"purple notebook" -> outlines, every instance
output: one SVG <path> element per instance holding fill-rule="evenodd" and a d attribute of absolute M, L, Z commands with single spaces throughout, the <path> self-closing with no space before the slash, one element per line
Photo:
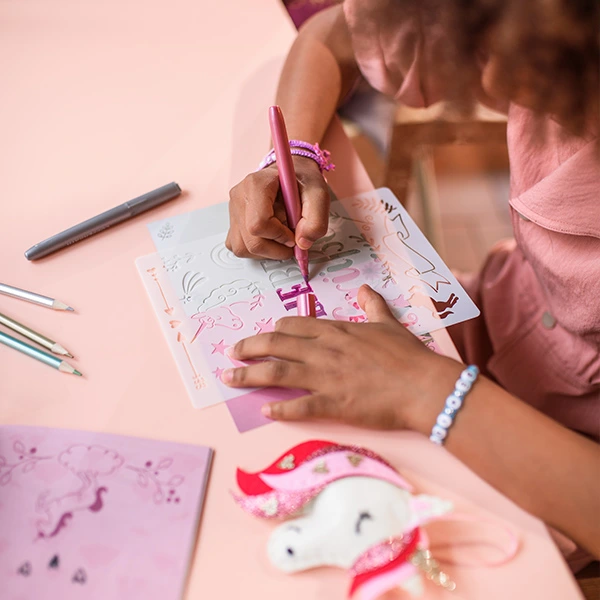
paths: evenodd
<path fill-rule="evenodd" d="M 48 599 L 125 600 L 140 598 L 147 600 L 174 600 L 182 597 L 196 537 L 212 456 L 211 448 L 106 434 L 23 426 L 0 426 L 0 595 L 3 600 L 44 600 Z"/>

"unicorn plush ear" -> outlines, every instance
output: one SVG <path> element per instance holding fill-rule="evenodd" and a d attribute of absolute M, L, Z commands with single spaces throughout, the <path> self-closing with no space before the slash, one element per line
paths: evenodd
<path fill-rule="evenodd" d="M 413 513 L 413 517 L 415 520 L 414 525 L 419 526 L 427 523 L 432 520 L 453 510 L 453 506 L 451 502 L 441 499 L 437 497 L 424 494 L 420 494 L 412 497 L 410 501 L 410 507 Z"/>

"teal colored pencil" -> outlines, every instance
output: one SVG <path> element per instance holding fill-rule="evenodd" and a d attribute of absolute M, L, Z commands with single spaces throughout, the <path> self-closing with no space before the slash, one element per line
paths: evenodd
<path fill-rule="evenodd" d="M 4 344 L 33 358 L 63 372 L 76 375 L 81 376 L 82 374 L 65 361 L 59 358 L 38 349 L 13 337 L 0 332 L 0 343 Z"/>

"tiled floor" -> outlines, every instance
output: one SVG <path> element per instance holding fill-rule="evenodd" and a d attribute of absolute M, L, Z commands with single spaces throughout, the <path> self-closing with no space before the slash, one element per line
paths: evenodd
<path fill-rule="evenodd" d="M 443 241 L 443 257 L 450 267 L 463 271 L 474 271 L 480 267 L 490 248 L 499 240 L 512 237 L 512 227 L 510 221 L 508 206 L 508 173 L 482 173 L 467 175 L 441 175 L 436 178 L 437 182 Z"/>

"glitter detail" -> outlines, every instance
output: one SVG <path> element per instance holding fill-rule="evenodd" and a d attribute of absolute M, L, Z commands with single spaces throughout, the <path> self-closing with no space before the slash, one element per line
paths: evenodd
<path fill-rule="evenodd" d="M 331 445 L 317 450 L 312 454 L 306 458 L 304 462 L 307 462 L 314 459 L 336 451 L 347 451 L 354 454 L 360 455 L 378 461 L 384 465 L 395 471 L 397 471 L 393 466 L 379 455 L 368 449 L 359 446 L 351 445 L 339 445 L 333 444 Z"/>
<path fill-rule="evenodd" d="M 329 470 L 325 461 L 322 461 L 317 464 L 313 469 L 313 473 L 324 474 L 330 473 L 329 472 Z"/>
<path fill-rule="evenodd" d="M 414 529 L 400 536 L 391 537 L 382 542 L 371 547 L 362 554 L 350 568 L 350 572 L 354 577 L 377 569 L 394 561 L 413 544 L 418 534 L 418 529 Z"/>
<path fill-rule="evenodd" d="M 271 496 L 266 502 L 261 505 L 261 509 L 265 517 L 272 517 L 276 515 L 278 510 L 279 505 L 277 497 Z"/>
<path fill-rule="evenodd" d="M 347 458 L 350 464 L 354 467 L 358 467 L 362 461 L 363 457 L 357 454 L 349 454 L 348 453 Z"/>
<path fill-rule="evenodd" d="M 288 454 L 282 459 L 278 465 L 278 467 L 282 470 L 293 470 L 295 467 L 295 458 L 293 454 Z"/>
<path fill-rule="evenodd" d="M 240 496 L 236 494 L 232 494 L 236 503 L 246 512 L 256 517 L 263 518 L 282 518 L 292 516 L 296 514 L 311 500 L 320 493 L 325 486 L 324 485 L 316 488 L 294 492 L 274 490 L 274 491 L 255 496 Z"/>

